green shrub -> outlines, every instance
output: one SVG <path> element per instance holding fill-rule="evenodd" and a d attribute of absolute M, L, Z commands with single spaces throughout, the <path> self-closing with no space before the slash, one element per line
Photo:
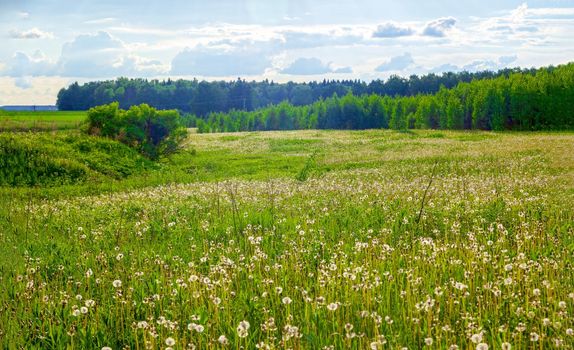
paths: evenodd
<path fill-rule="evenodd" d="M 102 136 L 115 139 L 134 148 L 151 159 L 156 159 L 163 155 L 174 153 L 187 134 L 182 118 L 177 110 L 158 110 L 146 104 L 142 104 L 138 106 L 133 106 L 128 110 L 120 110 L 118 102 L 92 108 L 87 112 L 88 126 L 87 130 L 89 134 Z"/>

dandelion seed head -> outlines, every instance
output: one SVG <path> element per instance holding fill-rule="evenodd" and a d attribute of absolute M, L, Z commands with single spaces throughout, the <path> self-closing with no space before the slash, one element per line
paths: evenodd
<path fill-rule="evenodd" d="M 331 303 L 327 305 L 327 309 L 330 311 L 336 311 L 338 307 L 338 304 L 336 303 Z"/>
<path fill-rule="evenodd" d="M 176 343 L 175 339 L 171 337 L 169 337 L 165 339 L 165 344 L 168 346 L 174 346 Z"/>

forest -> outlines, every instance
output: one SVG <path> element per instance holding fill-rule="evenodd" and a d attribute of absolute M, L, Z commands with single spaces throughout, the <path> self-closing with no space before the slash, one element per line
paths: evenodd
<path fill-rule="evenodd" d="M 474 79 L 469 82 L 462 81 L 452 88 L 442 85 L 435 93 L 423 92 L 390 95 L 377 93 L 356 94 L 350 91 L 341 96 L 337 94 L 325 99 L 320 99 L 309 105 L 298 106 L 287 101 L 254 111 L 233 109 L 226 113 L 210 113 L 206 117 L 197 119 L 196 124 L 199 132 L 222 132 L 264 130 L 325 129 L 357 129 L 388 128 L 397 130 L 414 129 L 469 129 L 492 130 L 562 130 L 574 128 L 574 62 L 563 66 L 540 68 L 536 72 L 518 71 L 482 79 Z"/>
<path fill-rule="evenodd" d="M 514 73 L 535 74 L 536 69 L 524 70 L 516 68 L 493 72 L 487 71 L 474 73 L 464 72 L 456 73 L 430 74 L 421 76 L 413 75 L 407 79 L 395 75 L 386 80 L 374 80 L 368 83 L 358 80 L 337 80 L 303 83 L 290 82 L 281 84 L 266 80 L 259 82 L 250 82 L 240 79 L 228 82 L 223 81 L 173 80 L 169 79 L 164 81 L 154 80 L 119 78 L 115 80 L 91 82 L 82 85 L 75 83 L 61 90 L 58 95 L 57 104 L 59 110 L 87 110 L 92 107 L 118 101 L 120 108 L 125 109 L 144 103 L 158 109 L 175 109 L 202 117 L 212 112 L 227 112 L 234 109 L 251 111 L 286 101 L 295 106 L 308 105 L 316 101 L 331 97 L 335 94 L 342 97 L 348 93 L 358 96 L 366 94 L 372 94 L 392 96 L 413 96 L 419 94 L 432 94 L 438 92 L 441 86 L 451 88 L 462 82 L 508 76 Z"/>

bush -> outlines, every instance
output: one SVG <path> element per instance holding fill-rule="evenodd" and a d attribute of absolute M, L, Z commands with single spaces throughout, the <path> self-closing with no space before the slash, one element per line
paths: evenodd
<path fill-rule="evenodd" d="M 158 110 L 146 104 L 142 104 L 138 106 L 133 106 L 128 110 L 120 110 L 118 102 L 95 107 L 90 109 L 87 114 L 88 126 L 87 130 L 89 134 L 102 136 L 115 139 L 134 148 L 151 159 L 156 159 L 163 155 L 175 152 L 181 142 L 186 137 L 187 133 L 180 115 L 176 110 Z"/>

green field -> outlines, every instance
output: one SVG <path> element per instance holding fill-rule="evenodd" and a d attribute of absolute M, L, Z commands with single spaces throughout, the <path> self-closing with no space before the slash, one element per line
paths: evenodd
<path fill-rule="evenodd" d="M 0 345 L 4 349 L 103 349 L 217 348 L 368 349 L 510 349 L 573 348 L 574 340 L 574 133 L 509 133 L 434 131 L 308 131 L 210 134 L 190 134 L 182 152 L 152 164 L 118 144 L 68 131 L 52 133 L 5 133 L 0 140 L 6 150 L 21 149 L 21 157 L 5 150 L 0 159 L 10 164 L 12 185 L 0 188 Z"/>
<path fill-rule="evenodd" d="M 75 111 L 71 112 L 65 111 L 41 111 L 37 112 L 5 111 L 0 111 L 0 131 L 45 131 L 71 129 L 77 129 L 86 118 L 86 111 Z"/>

